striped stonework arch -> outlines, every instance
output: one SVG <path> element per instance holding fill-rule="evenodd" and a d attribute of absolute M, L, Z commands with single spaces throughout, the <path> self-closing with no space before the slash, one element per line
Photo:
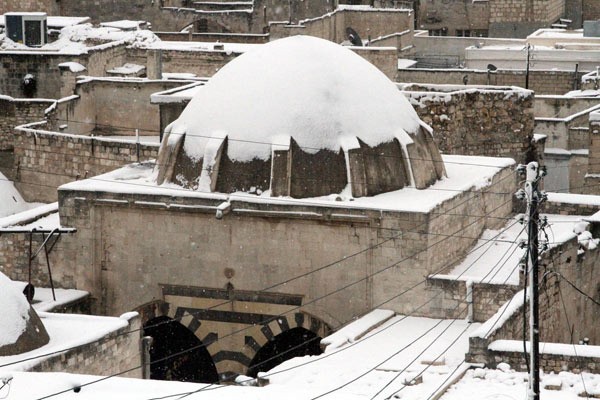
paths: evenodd
<path fill-rule="evenodd" d="M 305 312 L 298 312 L 285 315 L 267 324 L 248 330 L 245 334 L 245 345 L 239 353 L 243 356 L 238 358 L 245 360 L 242 364 L 244 368 L 242 374 L 247 374 L 251 362 L 262 347 L 268 342 L 273 340 L 277 335 L 294 328 L 300 327 L 312 332 L 319 337 L 323 338 L 328 335 L 331 331 L 330 327 L 322 320 Z M 219 367 L 216 359 L 217 371 Z"/>

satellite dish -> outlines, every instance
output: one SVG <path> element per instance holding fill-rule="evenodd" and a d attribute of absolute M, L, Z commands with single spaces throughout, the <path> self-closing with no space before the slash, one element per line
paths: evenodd
<path fill-rule="evenodd" d="M 353 46 L 363 46 L 362 40 L 361 39 L 357 32 L 352 28 L 351 27 L 347 27 L 346 29 L 346 33 L 347 39 L 351 42 Z"/>
<path fill-rule="evenodd" d="M 497 67 L 496 66 L 492 64 L 488 64 L 487 69 L 490 71 L 496 71 L 497 69 Z"/>

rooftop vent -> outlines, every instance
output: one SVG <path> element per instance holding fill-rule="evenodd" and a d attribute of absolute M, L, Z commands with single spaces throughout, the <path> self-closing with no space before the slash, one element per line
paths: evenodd
<path fill-rule="evenodd" d="M 12 12 L 4 14 L 8 38 L 18 43 L 24 44 L 30 47 L 40 47 L 47 43 L 48 38 L 47 31 L 47 14 L 40 12 Z"/>

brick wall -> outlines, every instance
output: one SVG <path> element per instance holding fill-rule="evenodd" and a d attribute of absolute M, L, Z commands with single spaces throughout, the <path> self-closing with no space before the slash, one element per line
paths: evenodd
<path fill-rule="evenodd" d="M 34 372 L 62 372 L 106 376 L 123 372 L 141 365 L 140 338 L 140 315 L 128 319 L 128 325 L 105 336 L 99 340 L 79 346 L 74 349 L 65 352 L 45 359 L 27 370 Z M 142 369 L 138 368 L 119 376 L 133 378 L 142 378 Z"/>
<path fill-rule="evenodd" d="M 443 84 L 464 85 L 463 79 L 466 77 L 469 85 L 488 85 L 525 87 L 525 71 L 521 70 L 499 70 L 488 75 L 487 71 L 464 69 L 466 70 L 454 69 L 450 70 L 446 69 L 409 69 L 399 69 L 396 80 L 398 82 L 415 82 L 433 84 Z M 573 90 L 573 83 L 575 79 L 574 73 L 569 71 L 556 71 L 532 70 L 530 74 L 529 88 L 539 94 L 563 94 L 569 91 Z M 580 80 L 583 73 L 579 73 L 577 79 Z"/>
<path fill-rule="evenodd" d="M 533 95 L 529 92 L 511 88 L 496 88 L 490 91 L 483 88 L 473 88 L 461 90 L 461 86 L 453 87 L 414 85 L 404 86 L 404 92 L 422 120 L 433 128 L 434 139 L 441 151 L 450 154 L 483 155 L 498 157 L 510 157 L 519 162 L 524 162 L 527 157 L 533 157 L 532 139 L 534 119 L 533 114 Z"/>
<path fill-rule="evenodd" d="M 137 161 L 137 147 L 135 143 L 112 142 L 87 136 L 80 136 L 56 133 L 46 133 L 39 130 L 35 133 L 15 130 L 15 146 L 14 150 L 16 170 L 15 185 L 27 201 L 51 202 L 57 199 L 56 188 L 62 184 L 86 177 L 90 177 L 111 171 L 121 166 L 132 163 Z M 158 151 L 158 145 L 139 145 L 140 161 L 156 158 Z"/>
<path fill-rule="evenodd" d="M 37 100 L 17 99 L 6 97 L 0 97 L 0 150 L 12 150 L 14 146 L 13 131 L 14 127 L 34 121 L 39 121 L 45 119 L 45 110 L 55 102 L 51 100 Z"/>

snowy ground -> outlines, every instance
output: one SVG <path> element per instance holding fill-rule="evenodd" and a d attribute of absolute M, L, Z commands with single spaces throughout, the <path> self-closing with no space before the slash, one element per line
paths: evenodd
<path fill-rule="evenodd" d="M 508 220 L 504 227 L 498 230 L 485 230 L 475 246 L 475 250 L 469 254 L 462 262 L 446 275 L 435 275 L 439 279 L 448 279 L 471 280 L 479 283 L 489 272 L 491 267 L 498 265 L 493 273 L 486 278 L 485 282 L 495 284 L 504 284 L 519 285 L 519 268 L 514 268 L 525 254 L 525 249 L 518 248 L 514 243 L 527 237 L 522 224 L 516 223 L 517 219 Z M 549 241 L 554 245 L 567 241 L 576 235 L 574 230 L 585 216 L 542 214 L 542 218 L 547 217 L 549 226 L 547 229 Z"/>
<path fill-rule="evenodd" d="M 522 400 L 527 398 L 527 373 L 514 371 L 506 368 L 506 363 L 503 369 L 477 369 L 467 371 L 464 377 L 447 391 L 441 400 Z M 600 376 L 587 373 L 577 374 L 566 372 L 562 372 L 558 374 L 551 373 L 542 375 L 540 397 L 545 400 L 580 400 L 587 397 L 578 395 L 584 392 L 584 382 L 588 394 L 600 394 Z M 561 384 L 561 390 L 549 390 L 544 388 L 548 385 L 556 386 Z"/>
<path fill-rule="evenodd" d="M 308 356 L 287 361 L 266 374 L 272 383 L 264 388 L 222 386 L 213 386 L 188 398 L 240 399 L 268 399 L 272 398 L 301 399 L 312 399 L 361 375 L 365 375 L 346 387 L 327 396 L 332 399 L 369 399 L 381 388 L 395 377 L 400 376 L 377 398 L 380 399 L 401 388 L 406 377 L 413 377 L 428 367 L 421 361 L 431 361 L 449 347 L 443 358 L 443 365 L 430 366 L 425 372 L 423 383 L 413 386 L 408 386 L 400 392 L 404 398 L 427 398 L 448 376 L 463 359 L 468 347 L 468 336 L 479 324 L 468 324 L 462 320 L 454 321 L 396 316 L 355 342 L 317 356 Z M 206 385 L 172 382 L 147 381 L 112 378 L 110 380 L 82 388 L 80 393 L 69 392 L 61 398 L 107 399 L 148 399 L 200 389 Z M 15 373 L 10 398 L 34 399 L 53 392 L 67 389 L 98 378 L 86 376 L 48 373 L 40 374 L 26 373 Z M 46 326 L 52 338 L 57 332 L 64 336 L 62 342 L 80 342 L 82 330 L 90 326 L 84 318 L 77 317 L 68 330 L 64 328 L 65 319 L 73 317 L 42 314 Z M 118 324 L 118 318 L 107 318 L 89 317 L 91 323 L 96 318 L 105 325 L 93 328 L 98 332 Z M 445 328 L 449 328 L 432 347 L 425 350 Z M 58 347 L 52 342 L 39 351 L 46 351 Z M 399 351 L 412 341 L 416 342 L 404 351 Z M 393 352 L 399 352 L 396 356 L 384 362 Z M 0 358 L 0 364 L 6 362 L 8 358 Z M 58 327 L 62 318 L 63 328 Z M 458 337 L 457 343 L 450 343 Z"/>

